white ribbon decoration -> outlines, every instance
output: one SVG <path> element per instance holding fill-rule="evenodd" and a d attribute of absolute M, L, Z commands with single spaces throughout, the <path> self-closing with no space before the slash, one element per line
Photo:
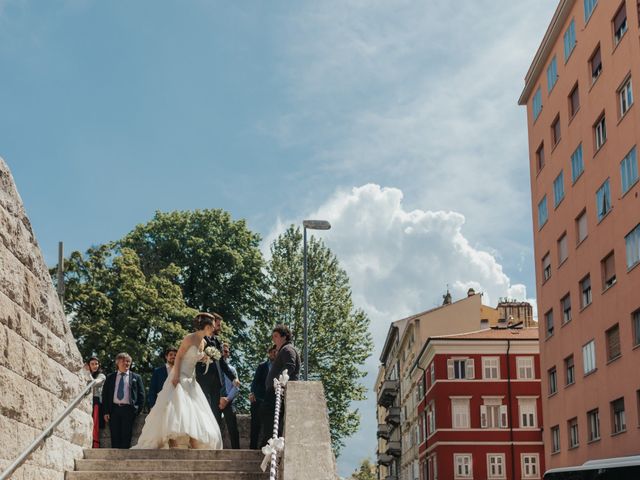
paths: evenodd
<path fill-rule="evenodd" d="M 261 468 L 264 473 L 271 462 L 272 455 L 275 455 L 276 457 L 282 453 L 284 449 L 284 440 L 283 436 L 278 438 L 272 438 L 267 442 L 269 443 L 262 448 L 262 452 L 265 456 L 261 464 Z"/>

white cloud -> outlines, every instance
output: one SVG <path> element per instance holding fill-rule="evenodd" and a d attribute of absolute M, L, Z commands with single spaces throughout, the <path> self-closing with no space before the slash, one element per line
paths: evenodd
<path fill-rule="evenodd" d="M 495 305 L 500 297 L 526 298 L 526 287 L 520 284 L 512 284 L 493 254 L 472 245 L 463 233 L 465 217 L 458 212 L 423 209 L 407 210 L 403 203 L 403 193 L 400 189 L 368 184 L 346 191 L 338 191 L 307 217 L 331 221 L 332 229 L 318 234 L 337 255 L 349 275 L 356 305 L 365 309 L 371 319 L 371 329 L 375 344 L 374 354 L 365 365 L 369 374 L 364 381 L 371 388 L 377 372 L 378 358 L 390 321 L 440 305 L 448 284 L 454 299 L 464 297 L 469 287 L 484 293 L 483 302 Z M 340 462 L 350 468 L 363 458 L 373 455 L 375 447 L 375 399 L 371 391 L 369 400 L 358 405 L 362 415 L 362 427 L 360 432 L 348 442 Z M 290 223 L 279 221 L 265 241 L 265 246 Z"/>

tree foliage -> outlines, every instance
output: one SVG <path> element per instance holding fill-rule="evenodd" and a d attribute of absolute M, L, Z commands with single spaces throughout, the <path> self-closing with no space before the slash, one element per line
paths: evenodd
<path fill-rule="evenodd" d="M 332 442 L 337 455 L 344 444 L 343 439 L 357 431 L 360 423 L 359 412 L 351 408 L 351 401 L 364 400 L 366 389 L 359 381 L 367 374 L 362 367 L 366 359 L 371 353 L 373 345 L 369 329 L 369 319 L 363 311 L 354 307 L 347 274 L 340 266 L 337 258 L 323 242 L 311 236 L 308 246 L 308 327 L 309 353 L 309 380 L 322 380 L 327 398 Z M 289 326 L 294 334 L 295 344 L 302 354 L 303 348 L 303 251 L 302 236 L 299 229 L 292 226 L 272 243 L 271 258 L 267 266 L 268 298 L 266 302 L 267 308 L 263 316 L 255 321 L 252 330 L 252 351 L 247 353 L 257 361 L 264 356 L 265 347 L 270 341 L 271 328 L 279 322 Z"/>
<path fill-rule="evenodd" d="M 147 275 L 142 271 L 137 254 L 132 249 L 116 247 L 113 243 L 91 248 L 84 255 L 79 252 L 73 252 L 65 263 L 65 309 L 70 319 L 71 327 L 81 353 L 86 358 L 96 354 L 107 370 L 114 369 L 114 355 L 121 351 L 126 351 L 131 355 L 139 372 L 146 375 L 158 364 L 163 349 L 170 345 L 176 345 L 190 328 L 195 311 L 186 305 L 176 279 L 181 272 L 173 265 L 169 265 L 154 274 Z"/>
<path fill-rule="evenodd" d="M 363 460 L 359 468 L 351 475 L 350 480 L 377 480 L 376 470 L 376 466 L 368 459 Z"/>

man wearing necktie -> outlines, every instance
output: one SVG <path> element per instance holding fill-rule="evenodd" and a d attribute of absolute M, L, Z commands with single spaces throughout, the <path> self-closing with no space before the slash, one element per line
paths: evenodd
<path fill-rule="evenodd" d="M 131 357 L 126 353 L 119 353 L 116 357 L 117 371 L 107 376 L 103 390 L 103 409 L 105 421 L 109 423 L 111 435 L 111 448 L 130 449 L 134 419 L 141 410 L 145 400 L 143 383 L 140 376 L 130 371 Z"/>

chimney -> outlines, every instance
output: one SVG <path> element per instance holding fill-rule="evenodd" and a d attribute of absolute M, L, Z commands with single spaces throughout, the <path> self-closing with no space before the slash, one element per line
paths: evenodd
<path fill-rule="evenodd" d="M 490 328 L 488 319 L 481 319 L 480 324 L 480 328 L 481 330 L 485 330 Z"/>
<path fill-rule="evenodd" d="M 475 295 L 475 290 L 473 288 L 469 288 L 467 293 L 468 297 L 470 297 Z"/>
<path fill-rule="evenodd" d="M 445 295 L 443 295 L 443 305 L 448 305 L 452 303 L 452 297 L 450 293 L 447 288 L 447 291 Z"/>

